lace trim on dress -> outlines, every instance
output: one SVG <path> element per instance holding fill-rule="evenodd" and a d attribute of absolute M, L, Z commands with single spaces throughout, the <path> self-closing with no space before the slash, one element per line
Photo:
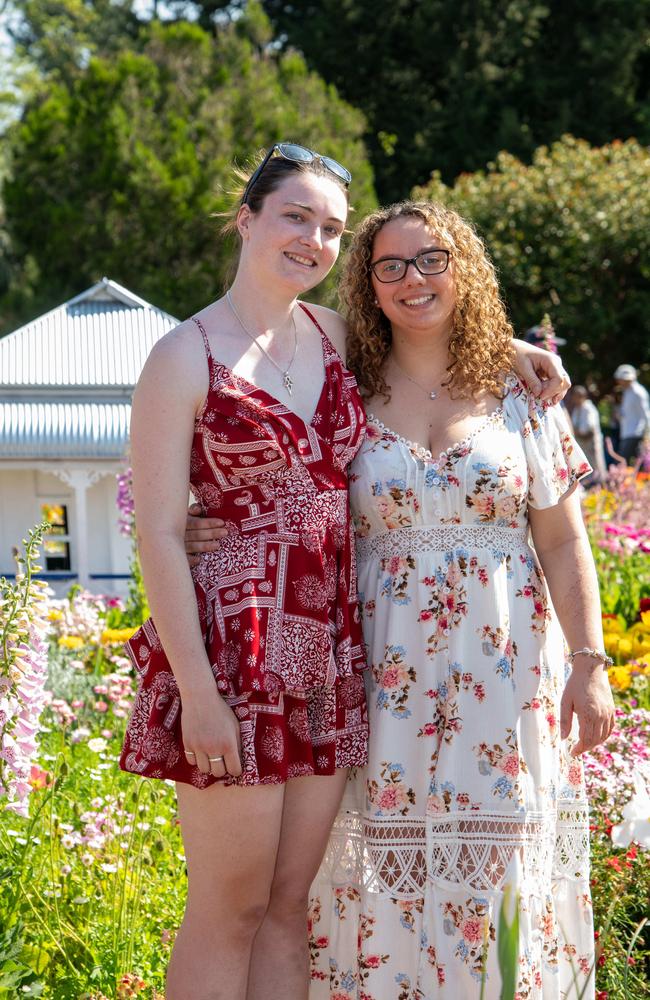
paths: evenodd
<path fill-rule="evenodd" d="M 436 457 L 431 450 L 396 433 L 382 421 L 371 413 L 367 413 L 367 422 L 372 423 L 380 429 L 384 435 L 408 447 L 418 458 L 434 462 L 433 468 L 437 468 L 436 463 L 445 458 L 470 445 L 476 436 L 497 420 L 502 418 L 505 407 L 501 404 L 481 421 L 476 426 L 467 436 L 440 452 Z"/>
<path fill-rule="evenodd" d="M 506 876 L 510 877 L 518 854 L 519 880 L 523 894 L 538 895 L 550 892 L 552 882 L 561 879 L 576 881 L 589 880 L 589 844 L 587 803 L 578 802 L 573 804 L 563 803 L 557 814 L 527 813 L 520 817 L 495 813 L 447 813 L 420 818 L 402 817 L 364 817 L 357 813 L 342 814 L 336 820 L 321 870 L 321 877 L 335 885 L 354 885 L 359 889 L 397 899 L 422 898 L 427 880 L 448 887 L 453 884 L 471 893 L 501 892 Z"/>
<path fill-rule="evenodd" d="M 387 558 L 421 553 L 425 551 L 448 551 L 459 547 L 472 549 L 481 548 L 489 548 L 501 552 L 509 552 L 528 546 L 528 528 L 507 528 L 486 524 L 484 525 L 449 525 L 434 527 L 404 527 L 392 529 L 372 535 L 356 539 L 357 556 L 358 560 L 368 560 L 374 557 Z"/>

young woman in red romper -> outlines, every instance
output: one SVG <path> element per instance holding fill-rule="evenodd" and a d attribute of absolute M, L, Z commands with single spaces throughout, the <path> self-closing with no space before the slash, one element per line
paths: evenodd
<path fill-rule="evenodd" d="M 348 213 L 347 171 L 334 161 L 287 143 L 272 148 L 247 184 L 235 221 L 242 251 L 230 292 L 169 333 L 152 350 L 134 394 L 131 439 L 137 529 L 143 573 L 153 616 L 128 643 L 139 677 L 139 687 L 120 762 L 125 771 L 175 781 L 188 870 L 188 900 L 168 970 L 167 1000 L 298 1000 L 307 996 L 308 976 L 306 922 L 307 894 L 323 853 L 349 768 L 367 760 L 367 720 L 362 672 L 364 663 L 347 492 L 347 466 L 361 444 L 365 417 L 353 377 L 342 365 L 346 328 L 336 312 L 296 301 L 324 278 L 336 260 Z M 210 544 L 190 572 L 183 548 L 188 484 L 207 518 L 220 517 L 219 544 Z"/>

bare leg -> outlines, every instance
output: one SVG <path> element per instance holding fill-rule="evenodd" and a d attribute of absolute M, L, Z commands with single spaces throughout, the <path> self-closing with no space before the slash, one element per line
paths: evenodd
<path fill-rule="evenodd" d="M 180 782 L 177 786 L 178 805 L 188 870 L 188 895 L 185 914 L 174 945 L 167 976 L 166 1000 L 245 1000 L 252 943 L 268 907 L 282 823 L 283 801 L 286 786 L 226 787 L 216 784 L 202 791 Z"/>
<path fill-rule="evenodd" d="M 324 854 L 331 827 L 341 801 L 348 770 L 339 770 L 332 776 L 302 777 L 290 780 L 286 787 L 280 841 L 268 909 L 254 942 L 249 978 L 247 1000 L 307 1000 L 309 982 L 307 923 L 308 892 Z"/>

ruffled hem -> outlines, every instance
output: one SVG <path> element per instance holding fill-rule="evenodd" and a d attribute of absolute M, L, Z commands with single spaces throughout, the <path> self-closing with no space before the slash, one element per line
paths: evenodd
<path fill-rule="evenodd" d="M 338 679 L 333 686 L 315 688 L 310 690 L 269 692 L 249 691 L 224 699 L 230 704 L 240 723 L 243 769 L 242 776 L 219 779 L 203 773 L 195 766 L 190 766 L 184 754 L 181 725 L 182 706 L 176 681 L 165 661 L 165 666 L 142 678 L 129 722 L 119 763 L 123 770 L 151 778 L 178 781 L 202 788 L 218 782 L 240 786 L 283 783 L 292 778 L 307 775 L 332 775 L 336 769 L 364 765 L 367 761 L 368 735 L 367 707 L 363 678 L 357 674 Z"/>

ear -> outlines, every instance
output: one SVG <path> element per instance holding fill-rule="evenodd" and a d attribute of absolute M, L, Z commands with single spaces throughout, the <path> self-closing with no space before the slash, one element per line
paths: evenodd
<path fill-rule="evenodd" d="M 248 238 L 250 225 L 253 216 L 249 204 L 244 204 L 239 208 L 236 219 L 236 224 L 242 241 L 244 241 Z"/>

